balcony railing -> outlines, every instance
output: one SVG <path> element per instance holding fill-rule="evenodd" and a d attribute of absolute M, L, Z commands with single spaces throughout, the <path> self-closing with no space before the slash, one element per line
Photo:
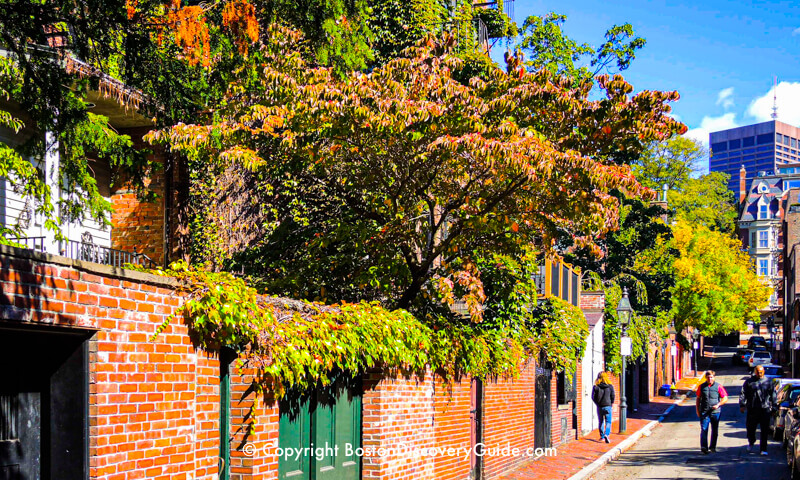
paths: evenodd
<path fill-rule="evenodd" d="M 38 251 L 45 252 L 45 237 L 27 237 L 23 238 L 18 238 L 11 241 L 21 245 L 25 248 Z"/>
<path fill-rule="evenodd" d="M 76 260 L 90 262 L 118 267 L 122 267 L 126 264 L 138 265 L 149 268 L 155 268 L 155 262 L 146 255 L 141 253 L 124 251 L 93 244 L 71 240 L 58 241 L 58 254 Z M 26 237 L 14 239 L 14 242 L 32 250 L 46 252 L 45 237 Z"/>

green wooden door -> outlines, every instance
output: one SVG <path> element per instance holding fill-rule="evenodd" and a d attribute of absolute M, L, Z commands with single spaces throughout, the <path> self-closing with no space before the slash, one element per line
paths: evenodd
<path fill-rule="evenodd" d="M 290 458 L 280 457 L 279 462 L 279 479 L 322 480 L 360 480 L 361 459 L 353 453 L 361 446 L 361 379 L 350 379 L 343 375 L 337 375 L 335 380 L 329 385 L 304 393 L 292 392 L 283 399 L 280 405 L 279 445 L 282 449 L 291 448 L 296 450 L 308 448 L 299 458 Z"/>

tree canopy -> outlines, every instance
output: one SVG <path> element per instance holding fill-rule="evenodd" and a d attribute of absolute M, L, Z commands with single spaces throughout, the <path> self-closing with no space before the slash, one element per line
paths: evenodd
<path fill-rule="evenodd" d="M 710 336 L 744 329 L 746 321 L 759 319 L 758 309 L 766 307 L 771 291 L 770 286 L 758 277 L 748 254 L 742 251 L 740 242 L 726 234 L 681 220 L 673 227 L 675 248 L 679 251 L 679 257 L 675 262 L 675 285 L 671 290 L 673 301 L 673 314 L 676 326 L 679 330 L 686 326 L 691 326 L 700 330 L 703 335 Z"/>
<path fill-rule="evenodd" d="M 549 72 L 528 73 L 519 63 L 507 73 L 495 68 L 488 80 L 474 79 L 466 86 L 452 77 L 460 66 L 447 37 L 440 43 L 430 37 L 408 54 L 366 74 L 356 72 L 338 80 L 326 68 L 311 68 L 293 48 L 299 38 L 291 32 L 276 29 L 270 37 L 276 40 L 252 54 L 253 65 L 231 84 L 224 104 L 207 124 L 179 125 L 153 134 L 149 138 L 208 166 L 195 184 L 197 196 L 205 200 L 202 224 L 208 225 L 201 243 L 209 249 L 197 258 L 215 260 L 218 267 L 241 265 L 265 277 L 276 293 L 332 300 L 360 298 L 378 299 L 403 308 L 423 308 L 425 296 L 449 298 L 448 290 L 456 290 L 455 298 L 466 298 L 475 319 L 481 318 L 482 285 L 475 269 L 475 252 L 510 252 L 524 245 L 538 245 L 543 252 L 551 249 L 557 232 L 569 231 L 579 245 L 592 246 L 597 235 L 616 228 L 618 200 L 609 193 L 613 188 L 635 196 L 648 195 L 626 167 L 607 159 L 612 152 L 640 150 L 651 141 L 667 137 L 685 128 L 667 115 L 674 92 L 645 92 L 629 97 L 632 87 L 619 76 L 598 78 L 603 99 L 589 100 L 590 86 L 551 76 Z M 247 230 L 247 241 L 232 242 L 232 224 L 219 209 L 221 194 L 237 184 L 247 185 L 246 194 L 233 204 L 261 209 L 250 223 L 235 213 L 235 228 Z"/>
<path fill-rule="evenodd" d="M 627 69 L 635 57 L 636 51 L 644 47 L 646 40 L 635 36 L 632 24 L 615 25 L 606 31 L 605 40 L 597 49 L 587 43 L 580 44 L 564 34 L 562 27 L 568 16 L 552 12 L 544 16 L 529 16 L 523 24 L 519 46 L 527 57 L 526 65 L 532 70 L 546 69 L 555 74 L 564 75 L 577 80 L 590 80 L 595 76 L 602 73 L 616 73 Z"/>

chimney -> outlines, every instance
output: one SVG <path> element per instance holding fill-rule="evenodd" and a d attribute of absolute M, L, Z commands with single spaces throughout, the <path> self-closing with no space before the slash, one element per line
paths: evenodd
<path fill-rule="evenodd" d="M 740 194 L 739 203 L 742 204 L 746 200 L 747 196 L 746 192 L 747 188 L 746 183 L 746 176 L 747 172 L 743 164 L 739 172 Z"/>

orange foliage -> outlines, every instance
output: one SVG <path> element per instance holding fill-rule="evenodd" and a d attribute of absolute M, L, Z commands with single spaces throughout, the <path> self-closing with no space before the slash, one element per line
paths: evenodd
<path fill-rule="evenodd" d="M 247 54 L 248 48 L 248 43 L 252 43 L 258 40 L 259 34 L 259 26 L 255 14 L 255 8 L 246 0 L 235 0 L 226 4 L 222 12 L 223 25 L 229 28 L 234 37 L 234 41 L 240 53 Z"/>
<path fill-rule="evenodd" d="M 205 18 L 203 8 L 199 6 L 180 7 L 180 0 L 172 0 L 167 15 L 167 26 L 173 29 L 176 44 L 183 50 L 186 60 L 192 65 L 202 64 L 207 67 L 210 63 L 210 39 L 209 28 Z"/>

